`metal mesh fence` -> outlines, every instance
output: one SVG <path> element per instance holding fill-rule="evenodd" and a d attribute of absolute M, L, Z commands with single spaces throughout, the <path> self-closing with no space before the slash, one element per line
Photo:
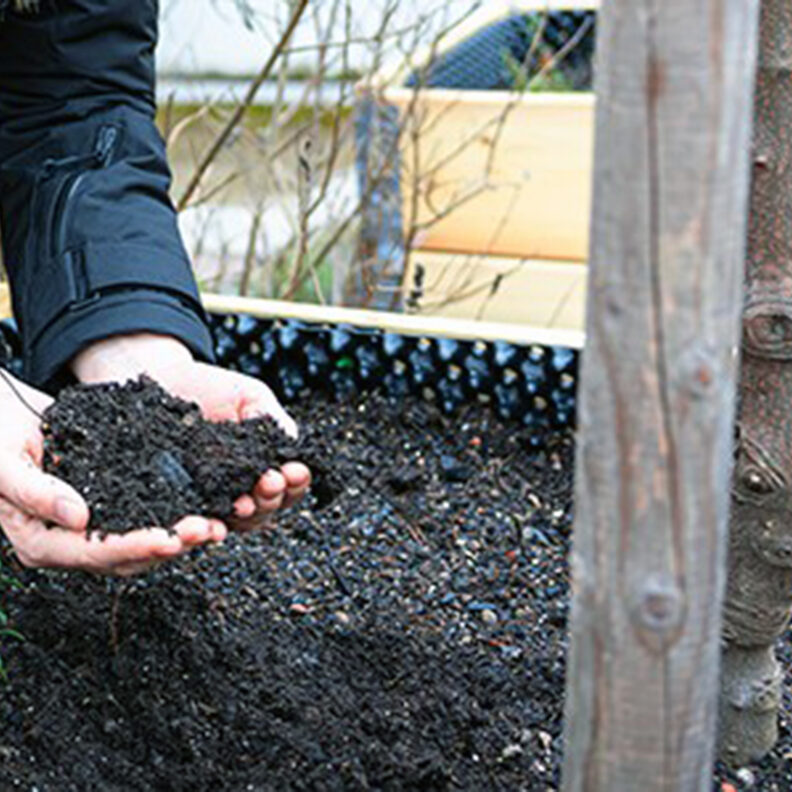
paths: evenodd
<path fill-rule="evenodd" d="M 417 87 L 478 90 L 508 90 L 519 89 L 526 78 L 536 74 L 550 60 L 557 57 L 559 61 L 552 71 L 555 78 L 552 84 L 555 89 L 580 90 L 591 90 L 593 73 L 594 31 L 595 12 L 591 11 L 549 13 L 545 19 L 543 13 L 514 14 L 483 28 L 445 52 L 440 53 L 424 70 L 414 72 L 407 80 L 407 87 Z M 557 56 L 568 44 L 570 50 L 562 57 Z"/>

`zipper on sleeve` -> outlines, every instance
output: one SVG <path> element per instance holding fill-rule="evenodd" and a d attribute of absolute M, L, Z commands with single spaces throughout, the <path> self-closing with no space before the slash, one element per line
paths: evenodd
<path fill-rule="evenodd" d="M 67 237 L 76 197 L 82 183 L 91 171 L 105 168 L 110 164 L 118 137 L 118 129 L 114 126 L 106 125 L 99 130 L 93 152 L 88 155 L 68 158 L 57 162 L 55 167 L 59 169 L 65 167 L 69 169 L 85 164 L 85 168 L 66 176 L 60 184 L 54 197 L 51 217 L 49 241 L 49 257 L 56 257 L 65 251 L 67 244 Z"/>

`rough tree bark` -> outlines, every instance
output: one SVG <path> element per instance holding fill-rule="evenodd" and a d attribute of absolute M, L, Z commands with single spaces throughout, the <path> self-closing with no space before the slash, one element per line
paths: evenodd
<path fill-rule="evenodd" d="M 751 114 L 759 11 L 755 0 L 604 0 L 598 27 L 598 94 L 588 327 L 580 396 L 571 639 L 567 679 L 565 792 L 700 791 L 710 787 L 716 724 L 721 618 L 725 573 L 739 320 L 741 311 L 749 175 Z"/>
<path fill-rule="evenodd" d="M 754 156 L 748 243 L 738 443 L 733 493 L 727 591 L 725 607 L 719 754 L 729 764 L 740 765 L 764 755 L 776 741 L 782 674 L 774 654 L 774 643 L 787 626 L 792 605 L 792 4 L 787 0 L 762 0 L 759 58 L 754 120 Z"/>

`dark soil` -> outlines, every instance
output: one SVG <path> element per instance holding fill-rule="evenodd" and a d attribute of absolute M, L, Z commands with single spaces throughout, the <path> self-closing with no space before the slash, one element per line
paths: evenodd
<path fill-rule="evenodd" d="M 271 467 L 302 458 L 311 460 L 316 480 L 314 490 L 329 502 L 333 498 L 331 477 L 327 473 L 325 443 L 309 428 L 298 441 L 292 440 L 269 417 L 234 423 L 212 423 L 204 420 L 197 405 L 170 396 L 152 380 L 145 378 L 122 385 L 75 386 L 64 391 L 44 415 L 45 456 L 43 469 L 65 480 L 83 495 L 91 510 L 90 532 L 123 533 L 142 527 L 169 527 L 187 515 L 202 515 L 226 520 L 233 515 L 235 499 L 251 490 L 262 473 Z"/>
<path fill-rule="evenodd" d="M 528 433 L 474 406 L 450 420 L 426 404 L 409 400 L 396 406 L 377 396 L 344 405 L 313 403 L 295 411 L 327 435 L 344 488 L 332 506 L 318 512 L 310 500 L 281 519 L 278 531 L 255 537 L 232 536 L 227 543 L 130 582 L 97 579 L 84 575 L 17 571 L 25 587 L 5 593 L 3 605 L 28 640 L 2 642 L 10 682 L 0 693 L 0 790 L 51 792 L 221 791 L 371 790 L 547 792 L 558 787 L 567 599 L 567 557 L 571 515 L 572 437 L 559 433 L 544 450 L 530 449 Z M 753 789 L 789 792 L 792 734 L 785 714 L 779 748 L 760 768 L 751 768 Z M 743 774 L 735 789 L 749 789 L 750 776 Z"/>

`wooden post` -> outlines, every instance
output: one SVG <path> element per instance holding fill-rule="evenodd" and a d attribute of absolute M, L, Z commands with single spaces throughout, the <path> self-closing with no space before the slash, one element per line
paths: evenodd
<path fill-rule="evenodd" d="M 736 372 L 747 212 L 751 117 L 758 18 L 756 0 L 605 0 L 599 20 L 594 195 L 589 303 L 580 400 L 571 643 L 567 677 L 565 792 L 700 792 L 710 787 L 716 722 L 721 611 L 725 574 Z"/>
<path fill-rule="evenodd" d="M 774 643 L 787 627 L 792 599 L 792 79 L 792 4 L 787 0 L 762 0 L 759 59 L 754 121 L 754 162 L 748 242 L 747 290 L 744 323 L 738 450 L 733 492 L 728 584 L 724 614 L 724 645 L 719 754 L 729 764 L 740 765 L 762 757 L 777 740 L 777 725 L 783 675 L 774 654 Z"/>

